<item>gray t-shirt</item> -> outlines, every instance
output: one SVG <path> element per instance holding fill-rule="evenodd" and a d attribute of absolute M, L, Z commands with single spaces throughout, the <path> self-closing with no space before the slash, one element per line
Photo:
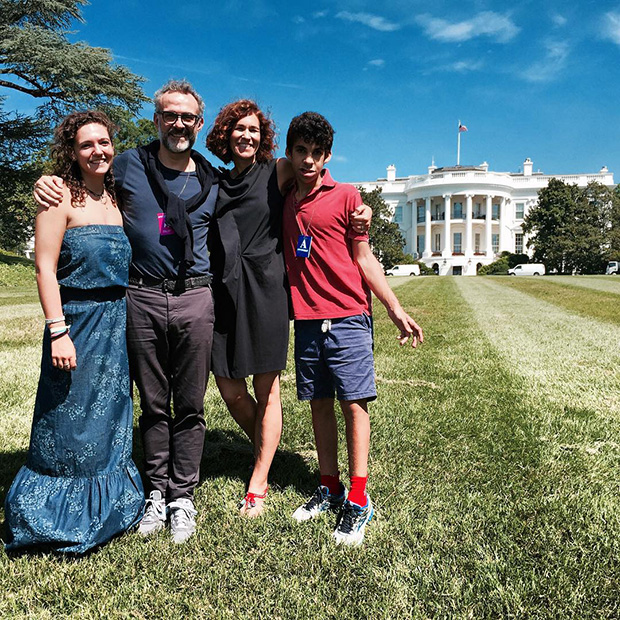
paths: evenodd
<path fill-rule="evenodd" d="M 211 272 L 207 244 L 207 237 L 217 198 L 218 185 L 214 184 L 206 200 L 190 214 L 193 230 L 193 251 L 195 264 L 184 273 L 178 273 L 184 254 L 184 247 L 181 239 L 165 225 L 164 210 L 153 193 L 144 168 L 136 149 L 131 149 L 114 158 L 114 174 L 124 222 L 124 228 L 132 248 L 131 277 L 150 277 L 160 279 L 174 279 L 206 275 Z M 182 198 L 190 198 L 200 192 L 200 185 L 196 173 L 181 172 L 162 166 L 162 173 L 170 191 Z"/>

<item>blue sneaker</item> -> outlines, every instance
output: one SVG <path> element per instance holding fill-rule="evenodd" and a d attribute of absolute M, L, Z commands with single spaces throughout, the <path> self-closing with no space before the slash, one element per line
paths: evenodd
<path fill-rule="evenodd" d="M 363 507 L 349 501 L 345 501 L 341 510 L 336 528 L 333 534 L 336 543 L 357 546 L 363 542 L 365 529 L 366 525 L 370 522 L 374 514 L 374 509 L 370 498 L 367 494 L 367 504 Z"/>
<path fill-rule="evenodd" d="M 346 487 L 342 486 L 342 492 L 340 495 L 330 494 L 327 486 L 319 486 L 314 493 L 310 500 L 295 510 L 292 516 L 293 519 L 300 522 L 312 519 L 327 511 L 338 511 L 344 505 L 347 495 Z"/>

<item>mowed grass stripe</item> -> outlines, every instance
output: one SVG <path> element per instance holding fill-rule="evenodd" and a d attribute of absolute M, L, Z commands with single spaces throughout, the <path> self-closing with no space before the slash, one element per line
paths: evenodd
<path fill-rule="evenodd" d="M 403 304 L 425 329 L 426 343 L 417 351 L 401 348 L 393 341 L 396 331 L 379 305 L 375 308 L 378 401 L 370 405 L 373 429 L 369 489 L 377 508 L 377 519 L 369 526 L 365 546 L 359 549 L 334 548 L 330 538 L 334 515 L 301 526 L 290 521 L 290 513 L 316 484 L 316 464 L 308 405 L 295 401 L 292 358 L 283 383 L 285 427 L 282 445 L 274 463 L 268 512 L 253 523 L 237 517 L 235 504 L 243 494 L 252 455 L 211 385 L 207 398 L 207 440 L 201 484 L 196 495 L 199 531 L 184 547 L 171 546 L 166 533 L 147 543 L 134 535 L 125 536 L 79 562 L 61 561 L 45 556 L 9 560 L 0 552 L 1 587 L 0 616 L 79 617 L 242 617 L 250 610 L 260 617 L 288 618 L 569 617 L 617 617 L 619 541 L 617 463 L 609 464 L 610 448 L 593 454 L 553 449 L 548 419 L 555 416 L 563 426 L 561 405 L 531 391 L 531 382 L 512 368 L 462 296 L 455 278 L 425 278 L 409 282 L 397 290 Z M 579 441 L 579 435 L 567 424 L 566 443 Z"/>
<path fill-rule="evenodd" d="M 502 277 L 493 279 L 493 283 L 504 287 L 509 290 L 518 291 L 585 317 L 589 317 L 620 326 L 620 296 L 617 294 L 584 287 L 576 286 L 552 278 L 528 277 Z"/>
<path fill-rule="evenodd" d="M 530 282 L 514 286 L 502 284 L 490 279 L 474 278 L 457 280 L 461 293 L 474 312 L 478 325 L 485 331 L 504 360 L 515 372 L 525 377 L 536 392 L 542 391 L 545 397 L 568 407 L 589 408 L 605 418 L 617 419 L 620 413 L 620 327 L 590 318 L 581 317 L 531 294 Z M 554 287 L 543 281 L 533 283 L 541 294 L 547 286 L 553 295 Z"/>
<path fill-rule="evenodd" d="M 545 281 L 549 281 L 553 283 L 559 283 L 577 287 L 585 288 L 620 295 L 620 277 L 616 276 L 557 276 L 553 276 L 545 277 Z"/>
<path fill-rule="evenodd" d="M 461 617 L 577 614 L 594 615 L 605 609 L 615 609 L 614 545 L 619 528 L 614 516 L 611 536 L 600 537 L 601 515 L 591 502 L 601 503 L 590 485 L 592 460 L 577 460 L 567 469 L 563 452 L 556 463 L 556 449 L 549 445 L 546 421 L 550 411 L 559 414 L 562 408 L 528 392 L 527 382 L 512 372 L 455 288 L 454 279 L 437 278 L 398 289 L 404 305 L 420 307 L 414 315 L 426 329 L 426 343 L 407 366 L 387 346 L 391 331 L 378 329 L 377 364 L 381 384 L 389 381 L 381 393 L 391 395 L 373 405 L 373 464 L 384 463 L 384 468 L 402 482 L 389 490 L 390 480 L 377 496 L 391 499 L 390 521 L 397 523 L 401 532 L 390 544 L 413 553 L 417 565 L 409 578 L 422 603 L 423 614 Z M 416 389 L 393 394 L 395 382 L 416 384 Z M 581 532 L 574 541 L 566 542 L 567 532 Z M 375 415 L 378 409 L 386 410 L 384 415 Z M 596 568 L 597 577 L 586 574 Z M 402 511 L 409 504 L 412 514 Z"/>

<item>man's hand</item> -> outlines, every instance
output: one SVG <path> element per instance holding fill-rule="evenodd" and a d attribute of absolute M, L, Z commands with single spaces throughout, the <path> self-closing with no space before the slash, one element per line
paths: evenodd
<path fill-rule="evenodd" d="M 356 233 L 363 233 L 369 230 L 372 217 L 372 210 L 369 206 L 362 204 L 355 209 L 350 215 L 350 222 Z"/>
<path fill-rule="evenodd" d="M 34 199 L 39 206 L 45 208 L 56 207 L 61 203 L 63 196 L 64 183 L 63 179 L 57 176 L 46 176 L 41 177 L 36 181 L 33 192 Z"/>

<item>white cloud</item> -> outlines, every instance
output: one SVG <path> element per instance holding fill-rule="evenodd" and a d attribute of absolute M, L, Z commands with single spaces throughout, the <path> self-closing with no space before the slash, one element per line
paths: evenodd
<path fill-rule="evenodd" d="M 301 16 L 297 15 L 292 18 L 293 23 L 297 24 L 301 24 L 305 23 L 305 19 Z"/>
<path fill-rule="evenodd" d="M 566 25 L 568 20 L 567 19 L 567 18 L 562 15 L 561 15 L 557 13 L 551 15 L 551 19 L 555 26 L 558 27 L 562 27 Z"/>
<path fill-rule="evenodd" d="M 346 11 L 342 11 L 336 14 L 336 17 L 343 20 L 360 23 L 376 30 L 387 32 L 398 30 L 401 26 L 398 24 L 391 22 L 380 16 L 362 12 L 356 13 L 351 13 Z"/>
<path fill-rule="evenodd" d="M 324 11 L 317 11 L 312 14 L 312 17 L 316 19 L 325 17 L 327 16 L 329 12 L 326 10 L 322 10 Z"/>
<path fill-rule="evenodd" d="M 370 66 L 377 67 L 382 67 L 386 64 L 384 59 L 374 59 L 370 60 L 367 64 Z"/>
<path fill-rule="evenodd" d="M 427 14 L 417 16 L 417 22 L 424 28 L 428 38 L 444 42 L 460 42 L 483 36 L 494 38 L 499 42 L 506 42 L 514 38 L 520 30 L 509 17 L 490 11 L 485 11 L 468 20 L 452 23 L 440 18 L 435 18 Z"/>
<path fill-rule="evenodd" d="M 620 13 L 612 12 L 608 12 L 605 16 L 603 26 L 602 37 L 608 39 L 617 44 L 620 45 Z"/>
<path fill-rule="evenodd" d="M 440 67 L 440 70 L 451 72 L 464 73 L 480 70 L 484 65 L 483 61 L 479 60 L 462 60 Z"/>
<path fill-rule="evenodd" d="M 565 42 L 548 42 L 546 45 L 547 50 L 545 58 L 533 64 L 521 73 L 521 77 L 530 82 L 547 82 L 555 79 L 564 68 L 569 54 L 569 45 Z"/>
<path fill-rule="evenodd" d="M 341 163 L 348 163 L 348 161 L 349 161 L 347 157 L 340 155 L 335 155 L 331 158 L 336 162 Z"/>

